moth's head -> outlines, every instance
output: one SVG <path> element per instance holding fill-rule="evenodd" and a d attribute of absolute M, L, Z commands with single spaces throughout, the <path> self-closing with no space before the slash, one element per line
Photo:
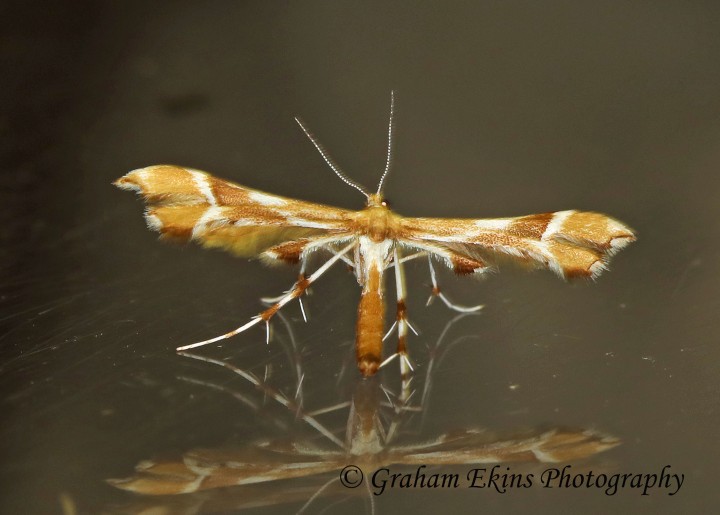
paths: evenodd
<path fill-rule="evenodd" d="M 387 200 L 383 197 L 382 193 L 376 193 L 372 194 L 367 194 L 367 200 L 366 207 L 370 208 L 373 207 L 383 207 L 388 208 L 389 204 Z"/>

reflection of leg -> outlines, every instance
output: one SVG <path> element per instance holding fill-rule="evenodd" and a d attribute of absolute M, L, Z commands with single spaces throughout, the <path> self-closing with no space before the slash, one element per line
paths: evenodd
<path fill-rule="evenodd" d="M 283 406 L 296 413 L 296 416 L 318 431 L 335 444 L 342 448 L 345 447 L 344 443 L 340 440 L 330 431 L 326 428 L 311 414 L 303 412 L 297 404 L 280 391 L 270 386 L 253 374 L 237 367 L 227 362 L 188 352 L 178 352 L 183 356 L 193 359 L 217 365 L 228 369 L 248 381 L 268 396 Z M 199 383 L 208 385 L 207 383 L 199 382 Z"/>
<path fill-rule="evenodd" d="M 430 392 L 432 385 L 432 378 L 435 372 L 446 352 L 450 351 L 455 345 L 466 340 L 481 340 L 480 336 L 476 334 L 466 334 L 454 339 L 450 343 L 445 343 L 446 337 L 454 325 L 465 317 L 474 316 L 479 316 L 478 312 L 472 313 L 460 313 L 447 322 L 436 342 L 432 346 L 428 346 L 428 361 L 426 367 L 426 376 L 420 402 L 423 409 L 423 414 L 422 419 L 424 424 L 427 409 L 429 405 Z"/>
<path fill-rule="evenodd" d="M 289 350 L 285 344 L 286 352 L 290 351 L 288 354 L 288 362 L 295 368 L 296 378 L 296 388 L 295 399 L 299 409 L 302 409 L 304 402 L 303 392 L 302 388 L 304 376 L 302 361 L 302 355 L 298 347 L 292 327 L 292 326 L 283 313 L 280 310 L 277 314 L 281 322 L 285 327 L 290 343 L 290 348 Z M 267 375 L 264 381 L 267 382 Z M 281 338 L 281 343 L 284 343 Z"/>
<path fill-rule="evenodd" d="M 307 279 L 303 279 L 297 282 L 291 290 L 280 298 L 275 304 L 251 319 L 249 322 L 238 328 L 223 335 L 211 339 L 180 347 L 176 349 L 178 352 L 207 345 L 223 339 L 229 338 L 244 331 L 249 328 L 263 321 L 266 325 L 266 342 L 269 343 L 269 321 L 281 308 L 292 300 L 301 296 L 304 291 L 316 280 L 355 246 L 354 241 L 335 254 L 311 275 Z"/>
<path fill-rule="evenodd" d="M 468 306 L 462 306 L 452 303 L 442 292 L 436 278 L 436 274 L 432 263 L 432 259 L 430 255 L 428 255 L 428 261 L 432 285 L 432 292 L 428 300 L 426 305 L 429 305 L 433 301 L 435 297 L 439 297 L 447 307 L 461 313 L 468 313 L 477 311 L 481 309 L 484 305 Z"/>

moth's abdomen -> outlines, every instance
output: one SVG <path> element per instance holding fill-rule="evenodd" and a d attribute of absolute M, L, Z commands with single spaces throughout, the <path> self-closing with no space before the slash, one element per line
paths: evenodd
<path fill-rule="evenodd" d="M 384 327 L 384 315 L 385 307 L 382 295 L 382 276 L 379 270 L 375 268 L 371 268 L 359 303 L 356 336 L 356 352 L 358 367 L 364 376 L 371 376 L 375 374 L 380 366 L 382 354 L 382 342 Z"/>

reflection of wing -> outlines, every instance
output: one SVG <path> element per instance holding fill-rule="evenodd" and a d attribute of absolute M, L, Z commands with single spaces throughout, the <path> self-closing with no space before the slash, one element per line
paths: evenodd
<path fill-rule="evenodd" d="M 135 476 L 125 479 L 112 479 L 107 481 L 112 485 L 121 489 L 147 495 L 171 495 L 191 493 L 203 490 L 312 476 L 343 468 L 344 453 L 335 452 L 319 455 L 304 455 L 300 452 L 276 454 L 259 448 L 248 447 L 237 449 L 198 449 L 185 453 L 181 460 L 155 462 L 146 460 L 137 465 Z"/>
<path fill-rule="evenodd" d="M 117 187 L 138 192 L 148 204 L 145 216 L 149 227 L 161 233 L 162 238 L 184 241 L 194 240 L 207 247 L 219 247 L 244 257 L 252 257 L 274 245 L 291 240 L 347 231 L 348 220 L 352 211 L 277 196 L 254 190 L 222 180 L 204 172 L 170 165 L 161 165 L 140 169 L 129 173 L 114 183 Z"/>
<path fill-rule="evenodd" d="M 416 241 L 421 248 L 424 243 L 439 245 L 454 253 L 471 259 L 486 256 L 506 255 L 518 261 L 550 268 L 562 277 L 597 277 L 605 268 L 609 258 L 629 243 L 635 240 L 633 231 L 618 221 L 603 214 L 570 210 L 513 218 L 491 219 L 455 219 L 405 218 L 401 219 L 403 238 L 410 245 Z"/>
<path fill-rule="evenodd" d="M 364 488 L 350 489 L 342 486 L 334 477 L 332 483 L 323 485 L 324 478 L 322 482 L 318 482 L 318 478 L 301 481 L 297 480 L 280 486 L 272 483 L 262 483 L 235 488 L 208 490 L 188 495 L 160 496 L 132 496 L 121 504 L 115 503 L 101 512 L 107 515 L 159 515 L 174 514 L 191 515 L 244 513 L 246 509 L 252 513 L 275 513 L 296 512 L 298 506 L 302 506 L 311 499 L 318 497 L 329 499 L 340 497 L 339 501 L 346 501 L 350 498 L 366 495 L 368 491 Z M 297 504 L 293 509 L 282 505 Z M 318 509 L 309 513 L 318 513 Z"/>
<path fill-rule="evenodd" d="M 480 430 L 469 430 L 441 437 L 434 441 L 416 445 L 389 447 L 381 459 L 375 454 L 350 456 L 342 451 L 327 451 L 301 444 L 282 446 L 274 442 L 256 447 L 205 449 L 194 450 L 186 453 L 181 460 L 155 462 L 143 461 L 136 468 L 136 474 L 130 478 L 107 480 L 110 484 L 121 489 L 147 495 L 169 495 L 184 494 L 205 490 L 311 476 L 339 470 L 349 464 L 372 464 L 365 469 L 366 474 L 380 466 L 427 465 L 457 465 L 514 462 L 535 462 L 550 463 L 571 461 L 589 457 L 617 446 L 620 442 L 616 438 L 587 430 L 576 431 L 553 429 L 543 432 L 535 432 L 509 437 Z"/>
<path fill-rule="evenodd" d="M 604 451 L 619 445 L 619 439 L 588 430 L 576 431 L 554 429 L 545 432 L 522 435 L 514 438 L 494 435 L 486 431 L 469 430 L 455 435 L 444 435 L 435 441 L 420 445 L 403 447 L 394 447 L 387 461 L 399 464 L 455 465 L 466 464 L 513 462 L 560 462 L 581 459 Z"/>

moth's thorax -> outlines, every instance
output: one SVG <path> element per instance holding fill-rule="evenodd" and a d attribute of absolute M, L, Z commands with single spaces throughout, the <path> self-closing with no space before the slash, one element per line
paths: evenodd
<path fill-rule="evenodd" d="M 373 271 L 377 273 L 378 277 L 382 277 L 384 269 L 390 264 L 394 241 L 390 239 L 385 239 L 377 242 L 368 235 L 362 235 L 358 237 L 358 243 L 355 249 L 355 273 L 359 284 L 367 288 L 368 279 Z"/>
<path fill-rule="evenodd" d="M 399 227 L 398 216 L 392 212 L 389 208 L 384 205 L 374 205 L 369 203 L 368 207 L 362 210 L 357 212 L 355 217 L 356 233 L 368 236 L 374 242 L 379 243 L 387 239 L 395 239 Z"/>
<path fill-rule="evenodd" d="M 392 212 L 383 202 L 379 195 L 371 195 L 368 201 L 368 206 L 364 209 L 355 213 L 354 218 L 354 231 L 358 238 L 358 244 L 355 251 L 355 271 L 359 284 L 366 286 L 371 269 L 376 269 L 381 276 L 385 268 L 390 262 L 392 249 L 399 229 L 399 217 Z"/>

